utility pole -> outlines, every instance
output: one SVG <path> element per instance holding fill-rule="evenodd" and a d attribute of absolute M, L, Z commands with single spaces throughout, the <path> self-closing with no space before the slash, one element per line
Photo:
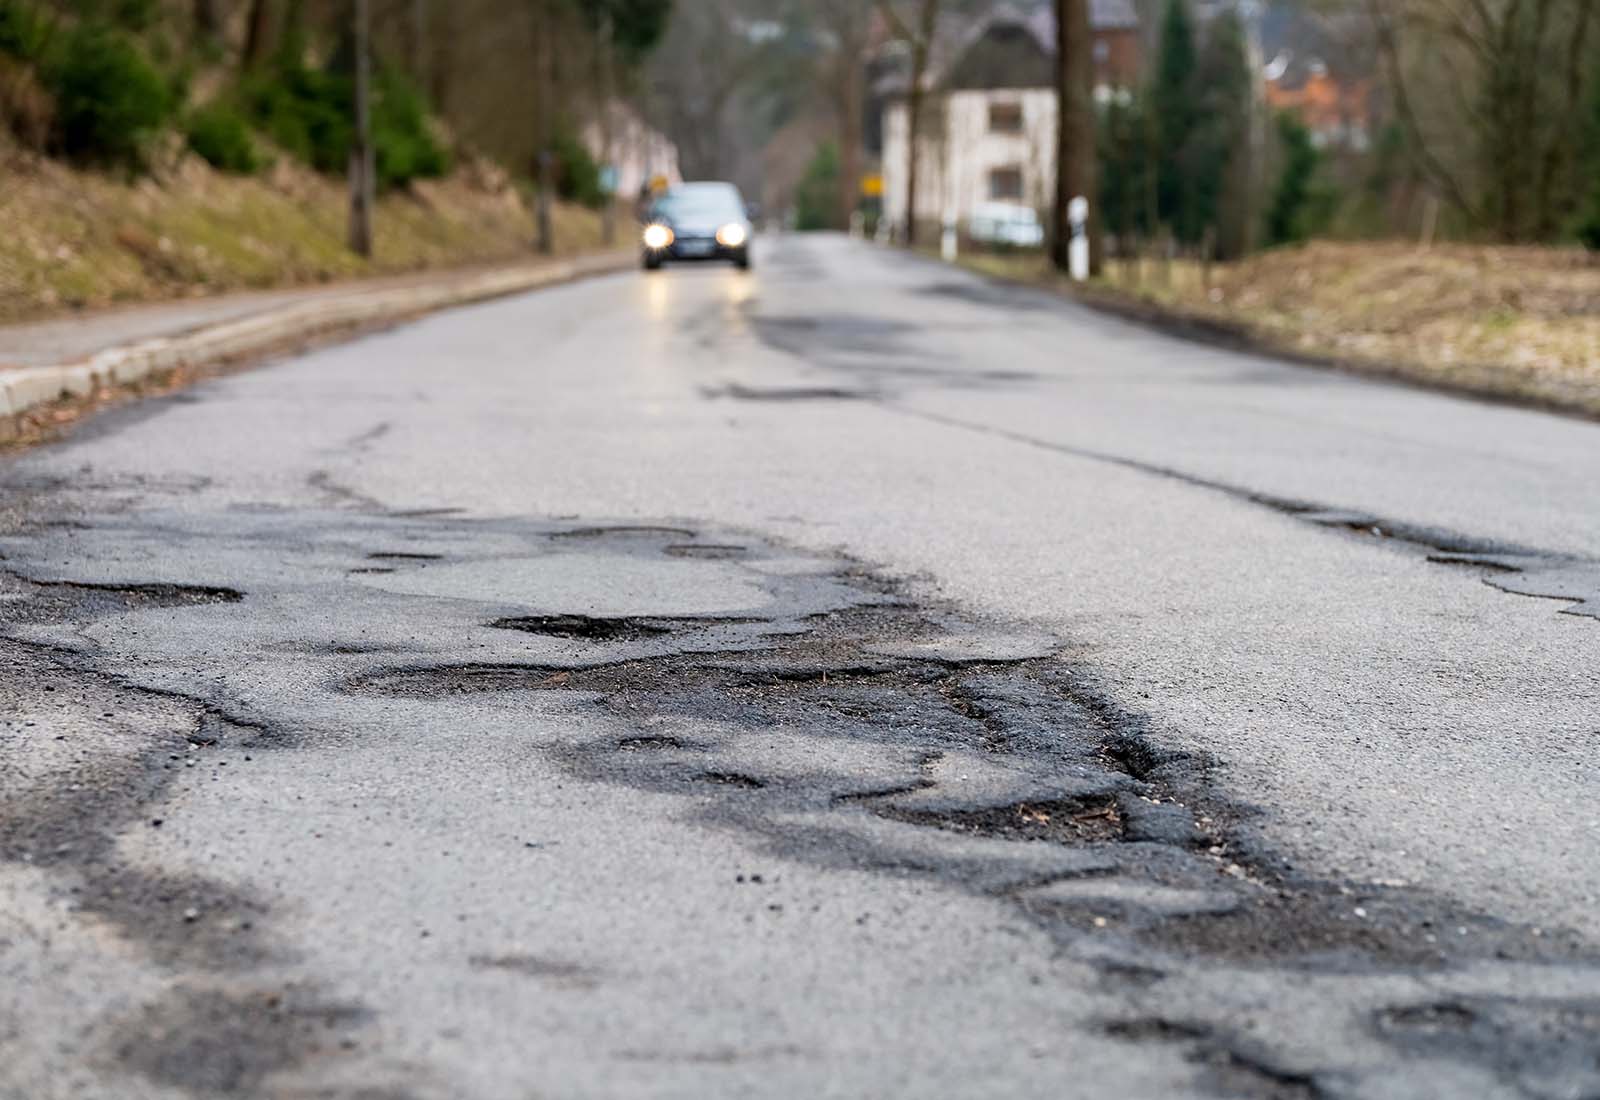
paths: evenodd
<path fill-rule="evenodd" d="M 1073 199 L 1087 200 L 1086 230 L 1090 251 L 1090 270 L 1098 274 L 1102 264 L 1096 173 L 1096 126 L 1093 98 L 1093 49 L 1088 0 L 1055 0 L 1056 24 L 1058 126 L 1057 130 L 1056 187 L 1053 208 L 1052 264 L 1059 270 L 1071 270 L 1071 255 Z"/>
<path fill-rule="evenodd" d="M 549 0 L 535 0 L 539 40 L 537 46 L 538 119 L 537 188 L 536 202 L 537 248 L 540 253 L 548 255 L 554 251 L 553 228 L 551 210 L 551 194 L 554 188 L 553 119 L 554 82 L 553 77 L 552 22 Z"/>
<path fill-rule="evenodd" d="M 371 257 L 373 249 L 373 220 L 375 161 L 370 131 L 370 0 L 353 0 L 355 89 L 354 102 L 354 133 L 349 164 L 350 209 L 348 236 L 351 250 L 364 257 Z"/>

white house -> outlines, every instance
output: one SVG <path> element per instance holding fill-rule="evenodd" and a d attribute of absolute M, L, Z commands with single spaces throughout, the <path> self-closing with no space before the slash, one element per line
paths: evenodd
<path fill-rule="evenodd" d="M 583 130 L 582 141 L 589 152 L 600 165 L 611 164 L 617 169 L 616 194 L 623 199 L 633 199 L 653 178 L 664 178 L 670 186 L 682 182 L 677 145 L 649 124 L 630 106 L 619 100 L 611 103 L 607 119 L 593 119 Z"/>
<path fill-rule="evenodd" d="M 1057 105 L 1054 77 L 1055 25 L 1048 6 L 1029 9 L 1015 4 L 995 10 L 960 34 L 946 57 L 929 67 L 918 152 L 917 208 L 920 221 L 966 223 L 978 205 L 995 202 L 1013 202 L 1043 209 L 1049 205 L 1055 184 Z M 1138 17 L 1130 0 L 1092 0 L 1091 11 L 1097 94 L 1104 96 L 1137 80 L 1140 53 Z M 906 176 L 909 168 L 908 113 L 903 88 L 887 102 L 883 122 L 883 214 L 892 226 L 903 226 L 906 214 Z"/>

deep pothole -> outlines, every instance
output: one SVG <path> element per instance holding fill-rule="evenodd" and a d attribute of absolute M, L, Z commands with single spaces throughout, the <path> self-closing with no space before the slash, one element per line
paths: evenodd
<path fill-rule="evenodd" d="M 1572 948 L 1406 889 L 1360 888 L 1292 877 L 1230 837 L 1242 812 L 1212 789 L 1204 762 L 1157 746 L 1141 720 L 1087 689 L 1054 658 L 968 662 L 880 656 L 886 648 L 902 651 L 935 629 L 921 611 L 901 603 L 809 617 L 805 632 L 773 637 L 769 649 L 670 653 L 572 664 L 470 665 L 381 670 L 347 682 L 347 690 L 424 700 L 488 691 L 582 693 L 591 705 L 638 730 L 628 736 L 551 746 L 573 772 L 588 779 L 680 794 L 726 790 L 695 811 L 773 836 L 785 854 L 828 861 L 837 855 L 800 842 L 786 815 L 840 819 L 828 829 L 857 830 L 863 817 L 948 838 L 909 861 L 869 838 L 870 862 L 997 888 L 1021 898 L 1030 917 L 1071 934 L 1124 935 L 1145 949 L 1234 961 L 1339 969 L 1356 964 L 1432 968 L 1459 956 L 1528 959 L 1571 958 Z M 1112 862 L 1090 882 L 1043 892 L 1026 887 L 1053 874 L 1030 865 L 1011 875 L 993 853 L 981 878 L 971 880 L 967 841 L 1003 845 L 989 853 L 1093 850 Z M 556 635 L 563 631 L 602 645 L 669 633 L 666 621 L 547 616 L 527 620 L 526 629 Z M 690 738 L 678 729 L 716 729 L 716 736 Z"/>

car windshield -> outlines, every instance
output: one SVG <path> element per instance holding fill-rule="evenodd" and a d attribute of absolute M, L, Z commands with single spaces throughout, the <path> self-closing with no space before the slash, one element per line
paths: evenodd
<path fill-rule="evenodd" d="M 717 188 L 673 191 L 662 196 L 654 205 L 654 217 L 665 220 L 715 220 L 728 221 L 742 219 L 744 212 L 736 193 L 730 190 Z"/>

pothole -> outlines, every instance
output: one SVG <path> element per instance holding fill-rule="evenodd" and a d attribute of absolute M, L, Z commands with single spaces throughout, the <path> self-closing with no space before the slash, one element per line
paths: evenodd
<path fill-rule="evenodd" d="M 672 538 L 693 539 L 697 532 L 683 528 L 653 525 L 617 525 L 613 526 L 586 526 L 554 533 L 551 537 L 557 539 L 647 538 Z"/>
<path fill-rule="evenodd" d="M 896 820 L 985 836 L 1022 840 L 1044 840 L 1068 845 L 1119 840 L 1123 834 L 1122 816 L 1115 802 L 1108 800 L 1098 804 L 1070 802 L 1029 802 L 974 810 L 940 811 L 899 810 L 891 806 L 879 808 L 876 812 Z"/>
<path fill-rule="evenodd" d="M 498 619 L 489 624 L 492 628 L 517 631 L 551 637 L 600 641 L 630 640 L 673 633 L 673 626 L 660 620 L 643 617 L 600 618 L 578 615 L 545 615 Z"/>
<path fill-rule="evenodd" d="M 674 544 L 664 547 L 664 553 L 676 557 L 712 559 L 728 559 L 740 557 L 746 552 L 746 547 L 738 545 L 698 544 Z"/>
<path fill-rule="evenodd" d="M 199 604 L 234 603 L 244 601 L 244 593 L 229 587 L 167 583 L 94 583 L 75 581 L 45 581 L 36 583 L 46 588 L 54 587 L 126 597 L 132 607 L 141 604 L 165 606 L 177 606 Z"/>

